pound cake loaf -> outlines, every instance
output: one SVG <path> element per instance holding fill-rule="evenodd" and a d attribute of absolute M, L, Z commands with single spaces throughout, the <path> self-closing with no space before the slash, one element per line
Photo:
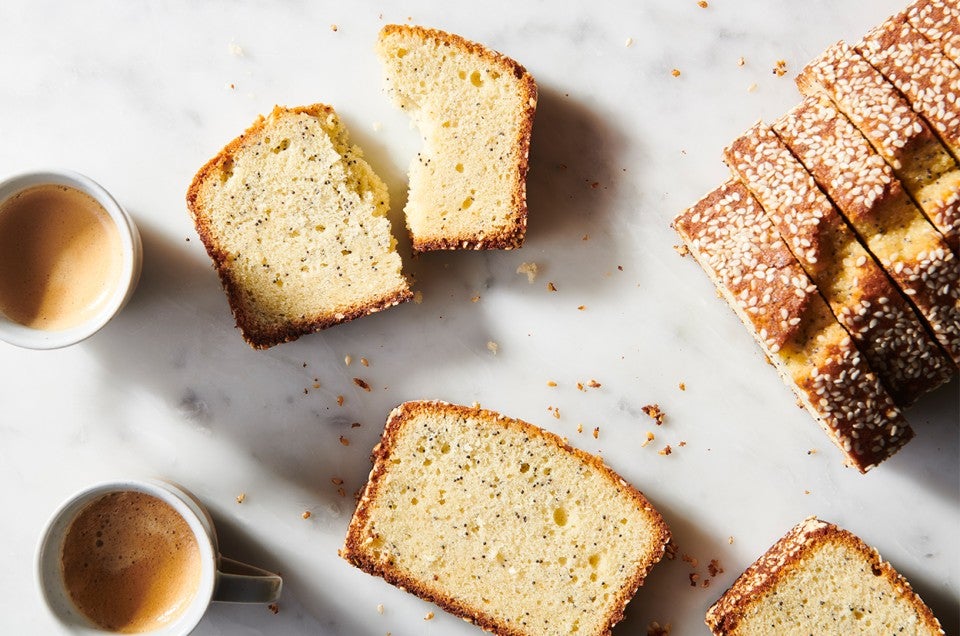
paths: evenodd
<path fill-rule="evenodd" d="M 864 473 L 897 451 L 914 435 L 887 391 L 867 365 L 848 333 L 844 330 L 760 206 L 743 184 L 730 180 L 677 217 L 673 224 L 691 253 L 714 282 L 723 297 L 753 335 L 783 379 L 842 452 L 847 463 Z"/>
<path fill-rule="evenodd" d="M 643 496 L 597 458 L 567 445 L 562 439 L 533 425 L 486 410 L 433 401 L 405 402 L 390 414 L 381 441 L 373 452 L 374 466 L 350 525 L 341 556 L 355 566 L 434 603 L 488 631 L 504 635 L 608 635 L 651 568 L 662 556 L 670 536 L 662 517 Z"/>
<path fill-rule="evenodd" d="M 831 99 L 838 110 L 848 117 L 885 161 L 930 221 L 942 235 L 955 254 L 960 254 L 960 169 L 954 159 L 922 118 L 913 111 L 910 105 L 896 89 L 860 55 L 845 43 L 841 42 L 830 48 L 803 69 L 796 81 L 801 92 L 808 96 L 823 95 Z"/>
<path fill-rule="evenodd" d="M 934 44 L 938 45 L 941 51 L 955 63 L 960 65 L 960 7 L 956 0 L 917 0 L 905 10 L 905 14 L 910 24 Z"/>
<path fill-rule="evenodd" d="M 924 318 L 938 342 L 957 365 L 960 359 L 960 261 L 947 246 L 942 237 L 916 207 L 890 168 L 852 124 L 823 98 L 808 98 L 774 124 L 774 130 L 806 167 L 854 228 L 867 247 Z"/>
<path fill-rule="evenodd" d="M 864 57 L 900 91 L 907 97 L 914 109 L 928 121 L 956 160 L 960 160 L 960 68 L 943 55 L 936 45 L 926 40 L 907 20 L 904 15 L 900 14 L 890 18 L 867 34 L 855 47 Z"/>
<path fill-rule="evenodd" d="M 450 249 L 508 249 L 522 247 L 527 223 L 526 184 L 530 138 L 537 97 L 536 83 L 523 67 L 510 58 L 452 34 L 416 26 L 388 25 L 380 33 L 377 50 L 385 69 L 387 90 L 399 107 L 409 112 L 423 137 L 423 146 L 409 170 L 409 190 L 405 213 L 413 248 L 417 252 Z"/>
<path fill-rule="evenodd" d="M 852 337 L 868 363 L 900 407 L 908 406 L 926 393 L 949 381 L 954 372 L 954 366 L 927 332 L 922 320 L 864 247 L 828 198 L 818 187 L 811 176 L 768 125 L 760 122 L 731 144 L 724 152 L 725 162 L 756 198 L 806 273 L 815 283 L 840 323 Z"/>
<path fill-rule="evenodd" d="M 254 348 L 266 348 L 303 335 L 393 306 L 412 297 L 386 214 L 389 208 L 387 188 L 366 163 L 359 148 L 349 144 L 347 132 L 332 108 L 318 104 L 293 108 L 276 107 L 266 118 L 260 116 L 248 130 L 232 141 L 197 173 L 187 193 L 187 203 L 199 234 L 217 270 L 243 338 Z"/>
<path fill-rule="evenodd" d="M 873 549 L 852 533 L 810 516 L 795 527 L 746 570 L 707 612 L 706 623 L 715 636 L 741 636 L 796 635 L 841 636 L 889 634 L 940 635 L 944 633 L 937 619 L 903 577 Z"/>

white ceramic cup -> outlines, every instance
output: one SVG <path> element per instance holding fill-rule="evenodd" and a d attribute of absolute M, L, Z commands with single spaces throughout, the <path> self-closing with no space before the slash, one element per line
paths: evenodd
<path fill-rule="evenodd" d="M 111 492 L 142 492 L 161 499 L 175 509 L 188 524 L 196 539 L 200 550 L 201 566 L 199 588 L 188 606 L 174 621 L 159 629 L 148 632 L 151 636 L 174 636 L 189 634 L 200 621 L 210 603 L 214 601 L 241 603 L 272 603 L 279 599 L 283 583 L 279 575 L 223 557 L 219 553 L 215 530 L 208 512 L 193 495 L 176 485 L 161 480 L 129 480 L 106 482 L 89 487 L 71 498 L 58 509 L 45 529 L 40 542 L 37 559 L 39 585 L 47 606 L 64 632 L 76 636 L 90 636 L 114 633 L 98 627 L 75 606 L 64 583 L 62 565 L 62 545 L 72 522 L 87 505 Z"/>
<path fill-rule="evenodd" d="M 116 288 L 98 313 L 80 324 L 63 330 L 45 330 L 32 328 L 11 320 L 0 312 L 0 339 L 22 347 L 36 349 L 52 349 L 64 347 L 82 341 L 97 332 L 119 312 L 131 297 L 139 280 L 142 262 L 142 244 L 140 234 L 132 218 L 102 186 L 86 176 L 67 170 L 45 170 L 16 175 L 0 182 L 0 204 L 23 190 L 40 185 L 59 185 L 71 187 L 87 194 L 97 201 L 114 222 L 118 230 L 122 252 L 121 267 Z"/>

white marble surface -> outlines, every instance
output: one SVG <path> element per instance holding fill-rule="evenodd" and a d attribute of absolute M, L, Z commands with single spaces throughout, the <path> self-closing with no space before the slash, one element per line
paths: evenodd
<path fill-rule="evenodd" d="M 859 533 L 911 580 L 953 634 L 958 632 L 960 496 L 957 382 L 939 391 L 908 412 L 918 436 L 900 454 L 865 477 L 842 467 L 838 453 L 793 398 L 693 260 L 678 257 L 669 223 L 677 212 L 726 178 L 720 148 L 760 117 L 772 120 L 800 99 L 791 78 L 805 62 L 838 38 L 854 39 L 900 7 L 902 0 L 713 1 L 703 10 L 693 1 L 410 3 L 236 2 L 71 2 L 3 0 L 0 11 L 0 176 L 47 165 L 73 168 L 104 184 L 140 223 L 145 245 L 143 281 L 127 310 L 97 336 L 68 350 L 35 353 L 0 343 L 0 611 L 0 634 L 53 632 L 32 577 L 40 528 L 61 500 L 88 483 L 116 476 L 164 476 L 191 488 L 208 504 L 219 525 L 224 553 L 281 571 L 287 584 L 278 615 L 262 607 L 213 606 L 197 634 L 475 634 L 478 630 L 440 611 L 430 623 L 422 619 L 433 607 L 347 565 L 336 554 L 388 410 L 405 399 L 436 398 L 483 405 L 548 428 L 602 457 L 654 502 L 672 528 L 679 552 L 696 558 L 701 579 L 712 557 L 726 570 L 706 589 L 689 586 L 690 565 L 679 559 L 656 566 L 614 633 L 644 635 L 650 621 L 673 624 L 673 634 L 704 634 L 703 612 L 746 565 L 801 518 L 814 513 Z M 399 235 L 407 163 L 417 148 L 417 135 L 384 96 L 372 44 L 383 23 L 409 20 L 479 40 L 518 59 L 535 75 L 541 90 L 530 169 L 528 242 L 520 252 L 432 254 L 412 262 L 403 239 L 404 259 L 424 299 L 265 352 L 252 351 L 235 332 L 224 296 L 185 210 L 184 192 L 196 168 L 273 104 L 334 104 L 390 189 Z M 523 261 L 537 261 L 542 273 L 532 285 L 514 270 Z M 655 401 L 668 419 L 657 429 L 639 408 Z M 578 392 L 575 384 L 592 378 L 603 387 Z M 777 59 L 787 60 L 788 76 L 771 73 Z M 370 381 L 369 394 L 353 385 L 353 376 Z M 646 431 L 655 431 L 656 442 L 642 448 Z M 330 478 L 343 478 L 346 499 Z"/>

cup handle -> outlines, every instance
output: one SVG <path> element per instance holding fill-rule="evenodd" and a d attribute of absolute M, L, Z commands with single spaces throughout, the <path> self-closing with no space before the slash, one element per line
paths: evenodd
<path fill-rule="evenodd" d="M 280 576 L 254 566 L 221 556 L 219 560 L 220 564 L 217 573 L 217 579 L 213 597 L 213 601 L 237 603 L 272 603 L 279 599 L 282 587 L 282 580 Z"/>

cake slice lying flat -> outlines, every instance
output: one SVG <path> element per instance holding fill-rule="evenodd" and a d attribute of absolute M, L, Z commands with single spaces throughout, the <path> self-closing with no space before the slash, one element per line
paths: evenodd
<path fill-rule="evenodd" d="M 817 635 L 822 636 L 872 636 L 881 634 L 940 635 L 944 633 L 937 619 L 903 577 L 873 549 L 852 533 L 811 516 L 796 526 L 747 569 L 707 612 L 706 622 L 715 636 Z"/>
<path fill-rule="evenodd" d="M 502 634 L 608 634 L 650 569 L 662 556 L 670 535 L 662 519 L 645 498 L 597 458 L 571 447 L 558 437 L 529 424 L 488 411 L 438 402 L 407 402 L 390 414 L 380 444 L 375 448 L 373 469 L 349 528 L 341 555 L 353 565 L 432 602 L 487 630 Z"/>
<path fill-rule="evenodd" d="M 960 357 L 960 262 L 937 232 L 909 198 L 890 168 L 855 127 L 825 99 L 808 98 L 774 124 L 774 130 L 806 167 L 854 228 L 864 243 L 924 318 L 938 342 L 956 364 Z"/>
<path fill-rule="evenodd" d="M 960 7 L 955 0 L 917 0 L 904 11 L 905 15 L 912 26 L 920 32 L 931 42 L 938 45 L 945 55 L 960 66 Z"/>
<path fill-rule="evenodd" d="M 832 313 L 757 201 L 740 182 L 729 181 L 676 218 L 673 225 L 688 248 L 716 285 L 718 290 L 750 331 L 784 380 L 845 456 L 845 461 L 863 473 L 893 454 L 914 435 L 875 374 L 868 367 L 854 343 Z"/>
<path fill-rule="evenodd" d="M 387 189 L 365 161 L 359 148 L 349 144 L 347 133 L 332 108 L 319 104 L 300 108 L 275 107 L 268 117 L 262 117 L 197 172 L 186 198 L 198 232 L 218 272 L 242 336 L 255 348 L 264 348 L 398 304 L 411 297 L 391 230 Z"/>
<path fill-rule="evenodd" d="M 956 255 L 960 250 L 960 167 L 923 119 L 914 113 L 909 103 L 875 68 L 845 43 L 840 42 L 829 49 L 805 68 L 797 78 L 798 88 L 807 96 L 824 95 L 833 101 L 838 110 L 846 115 L 887 163 L 930 221 L 944 237 Z"/>
<path fill-rule="evenodd" d="M 529 144 L 538 91 L 532 77 L 514 60 L 450 33 L 413 26 L 389 25 L 381 29 L 377 52 L 385 67 L 387 90 L 401 109 L 409 111 L 423 138 L 423 145 L 409 171 L 409 193 L 405 212 L 414 250 L 518 248 L 523 244 L 527 217 L 526 190 Z"/>
<path fill-rule="evenodd" d="M 955 159 L 960 160 L 960 68 L 941 53 L 937 46 L 924 38 L 901 14 L 889 19 L 866 35 L 856 46 L 857 50 L 900 91 L 910 100 L 914 110 L 922 115 L 931 125 Z"/>
<path fill-rule="evenodd" d="M 806 273 L 814 281 L 841 324 L 853 338 L 857 346 L 899 406 L 907 406 L 924 394 L 947 382 L 953 375 L 954 367 L 925 329 L 922 320 L 863 246 L 827 197 L 769 126 L 760 122 L 725 150 L 725 161 L 756 198 Z"/>

